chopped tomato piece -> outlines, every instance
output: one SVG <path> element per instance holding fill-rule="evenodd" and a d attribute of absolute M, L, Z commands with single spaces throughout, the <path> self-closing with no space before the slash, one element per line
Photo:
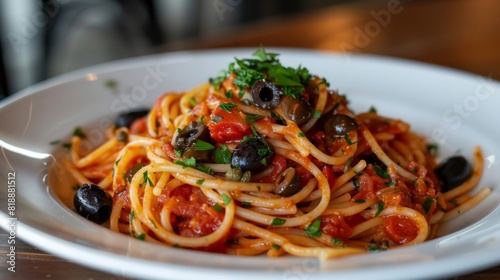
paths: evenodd
<path fill-rule="evenodd" d="M 224 143 L 241 140 L 246 136 L 248 136 L 252 134 L 249 124 L 245 123 L 246 116 L 235 108 L 232 108 L 231 112 L 224 110 L 217 106 L 213 111 L 211 115 L 211 121 L 207 124 L 210 131 L 211 137 L 215 140 L 220 143 Z"/>
<path fill-rule="evenodd" d="M 389 216 L 384 218 L 383 224 L 383 228 L 384 232 L 388 238 L 394 242 L 399 245 L 405 244 L 413 240 L 417 236 L 418 232 L 418 228 L 408 217 L 404 216 Z"/>
<path fill-rule="evenodd" d="M 131 124 L 130 131 L 131 134 L 143 134 L 147 132 L 146 116 L 141 118 L 136 120 Z"/>
<path fill-rule="evenodd" d="M 347 240 L 352 233 L 352 229 L 349 225 L 345 220 L 344 217 L 338 214 L 333 214 L 327 216 L 321 217 L 321 231 L 333 237 L 339 238 L 343 240 Z"/>
<path fill-rule="evenodd" d="M 279 175 L 285 170 L 287 166 L 286 159 L 284 156 L 279 155 L 275 155 L 271 166 L 272 170 L 269 174 L 259 179 L 258 181 L 264 183 L 268 183 L 275 182 Z"/>
<path fill-rule="evenodd" d="M 328 182 L 330 186 L 332 189 L 335 184 L 336 177 L 334 173 L 332 168 L 327 166 L 324 166 L 322 170 L 322 171 L 325 175 L 327 178 Z"/>

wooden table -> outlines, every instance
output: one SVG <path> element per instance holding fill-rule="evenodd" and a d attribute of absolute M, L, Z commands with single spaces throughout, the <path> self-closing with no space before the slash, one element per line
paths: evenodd
<path fill-rule="evenodd" d="M 417 1 L 402 0 L 399 5 L 387 5 L 395 1 L 380 1 L 336 6 L 320 11 L 282 18 L 276 18 L 254 23 L 245 27 L 227 31 L 223 36 L 211 36 L 195 41 L 188 41 L 165 45 L 154 51 L 159 52 L 179 50 L 245 46 L 254 47 L 258 45 L 296 47 L 343 52 L 347 55 L 357 52 L 399 57 L 427 62 L 463 70 L 498 79 L 500 74 L 500 1 L 491 0 Z M 119 277 L 82 267 L 41 251 L 25 243 L 18 243 L 16 264 L 18 269 L 15 274 L 8 272 L 5 261 L 7 250 L 7 236 L 3 230 L 0 234 L 0 243 L 1 279 L 124 279 Z M 500 266 L 454 278 L 455 279 L 500 279 Z"/>

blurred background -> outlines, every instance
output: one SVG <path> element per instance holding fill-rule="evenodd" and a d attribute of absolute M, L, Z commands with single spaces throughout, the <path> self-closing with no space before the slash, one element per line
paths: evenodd
<path fill-rule="evenodd" d="M 179 50 L 248 46 L 281 46 L 309 48 L 348 53 L 367 53 L 400 57 L 443 65 L 495 78 L 500 76 L 500 1 L 494 0 L 349 0 L 136 0 L 0 0 L 0 99 L 35 83 L 66 72 L 87 66 L 128 57 Z"/>

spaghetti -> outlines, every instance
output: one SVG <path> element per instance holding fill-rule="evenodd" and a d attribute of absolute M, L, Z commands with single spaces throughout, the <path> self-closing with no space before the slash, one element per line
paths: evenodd
<path fill-rule="evenodd" d="M 251 59 L 238 59 L 217 77 L 184 93 L 168 93 L 160 97 L 146 116 L 135 120 L 130 127 L 115 127 L 109 131 L 109 139 L 90 153 L 81 156 L 79 149 L 81 136 L 72 137 L 69 166 L 78 184 L 95 184 L 110 194 L 113 202 L 109 222 L 110 229 L 147 241 L 186 248 L 239 255 L 267 255 L 272 257 L 288 254 L 307 257 L 329 258 L 420 243 L 433 237 L 439 224 L 454 218 L 480 203 L 491 191 L 486 187 L 473 196 L 466 194 L 478 185 L 483 169 L 481 149 L 474 148 L 474 169 L 469 179 L 447 192 L 434 172 L 437 165 L 425 139 L 413 133 L 404 121 L 382 117 L 374 110 L 356 115 L 349 108 L 345 97 L 329 89 L 326 79 L 311 75 L 304 67 L 293 68 L 282 66 L 276 55 L 259 48 Z"/>

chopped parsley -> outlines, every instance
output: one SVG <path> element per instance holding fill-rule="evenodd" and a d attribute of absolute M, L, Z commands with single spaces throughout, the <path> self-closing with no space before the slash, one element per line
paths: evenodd
<path fill-rule="evenodd" d="M 76 136 L 80 138 L 85 139 L 86 137 L 86 136 L 83 131 L 80 127 L 77 127 L 73 132 L 73 136 Z"/>
<path fill-rule="evenodd" d="M 227 146 L 223 145 L 222 144 L 220 150 L 218 147 L 215 151 L 215 162 L 218 164 L 229 164 L 231 163 L 232 155 L 228 149 Z"/>
<path fill-rule="evenodd" d="M 429 212 L 431 208 L 434 203 L 434 199 L 430 198 L 432 197 L 427 197 L 422 205 L 424 211 L 426 215 L 427 213 L 428 215 L 428 211 Z"/>
<path fill-rule="evenodd" d="M 303 132 L 299 132 L 298 135 L 298 137 L 305 137 L 306 136 Z"/>
<path fill-rule="evenodd" d="M 371 106 L 369 110 L 370 113 L 377 113 L 377 111 L 375 107 L 373 106 Z"/>
<path fill-rule="evenodd" d="M 208 167 L 201 165 L 197 165 L 195 168 L 200 171 L 201 171 L 210 175 L 213 175 L 214 173 L 210 167 Z"/>
<path fill-rule="evenodd" d="M 438 148 L 437 144 L 427 144 L 427 150 L 430 155 L 436 156 L 438 152 Z"/>
<path fill-rule="evenodd" d="M 196 184 L 201 185 L 202 185 L 205 180 L 204 179 L 200 179 L 196 181 Z"/>
<path fill-rule="evenodd" d="M 231 196 L 230 198 L 227 194 L 222 193 L 224 194 L 221 194 L 222 199 L 224 203 L 226 206 L 230 204 L 231 200 Z"/>
<path fill-rule="evenodd" d="M 348 145 L 352 145 L 358 143 L 356 142 L 352 142 L 352 141 L 347 134 L 346 136 L 345 134 L 344 138 L 348 144 Z"/>
<path fill-rule="evenodd" d="M 242 207 L 251 207 L 251 202 L 245 201 L 244 200 L 241 204 Z"/>
<path fill-rule="evenodd" d="M 179 160 L 174 160 L 174 163 L 180 165 L 184 168 L 190 167 L 195 168 L 196 166 L 196 159 L 193 157 L 191 157 L 184 160 L 185 161 Z"/>
<path fill-rule="evenodd" d="M 279 218 L 274 218 L 271 223 L 272 226 L 277 226 L 285 224 L 286 220 Z"/>
<path fill-rule="evenodd" d="M 233 92 L 231 88 L 230 91 L 229 89 L 226 93 L 226 97 L 229 99 L 232 99 L 233 95 Z"/>
<path fill-rule="evenodd" d="M 136 239 L 141 240 L 145 240 L 146 236 L 145 233 L 143 233 L 139 234 L 137 237 L 136 235 Z"/>
<path fill-rule="evenodd" d="M 177 156 L 181 157 L 183 153 L 182 149 L 178 148 L 174 148 L 174 151 Z"/>
<path fill-rule="evenodd" d="M 215 148 L 216 147 L 209 143 L 199 139 L 198 138 L 195 144 L 195 151 L 206 151 L 210 150 L 215 149 Z"/>
<path fill-rule="evenodd" d="M 381 201 L 380 200 L 377 204 L 377 210 L 374 216 L 375 217 L 376 217 L 383 211 L 384 207 L 384 203 Z"/>
<path fill-rule="evenodd" d="M 258 120 L 262 118 L 263 118 L 263 116 L 251 114 L 244 114 L 246 115 L 245 122 L 247 124 L 253 123 Z"/>
<path fill-rule="evenodd" d="M 391 178 L 390 177 L 387 171 L 385 170 L 384 170 L 378 166 L 377 165 L 373 165 L 373 168 L 377 175 L 382 178 L 387 179 Z"/>
<path fill-rule="evenodd" d="M 365 200 L 363 199 L 357 199 L 353 201 L 355 202 L 354 203 L 360 204 L 365 203 Z"/>
<path fill-rule="evenodd" d="M 190 103 L 193 107 L 197 105 L 196 100 L 195 101 L 194 97 L 190 97 L 192 98 L 189 98 L 189 101 Z"/>
<path fill-rule="evenodd" d="M 339 245 L 343 244 L 343 240 L 339 238 L 335 237 L 332 238 L 332 243 L 335 245 Z"/>
<path fill-rule="evenodd" d="M 223 211 L 223 207 L 217 203 L 215 203 L 212 207 L 216 212 L 220 212 L 219 213 Z"/>
<path fill-rule="evenodd" d="M 226 111 L 230 113 L 231 113 L 233 108 L 237 107 L 237 104 L 230 102 L 222 102 L 218 107 L 225 111 Z"/>
<path fill-rule="evenodd" d="M 301 94 L 304 90 L 304 88 L 302 87 L 283 86 L 282 89 L 283 94 L 286 96 L 291 96 L 296 99 L 300 98 Z"/>
<path fill-rule="evenodd" d="M 319 119 L 321 116 L 321 112 L 322 114 L 321 110 L 314 110 L 313 117 L 314 118 L 315 118 Z"/>
<path fill-rule="evenodd" d="M 149 177 L 148 175 L 148 171 L 144 171 L 146 172 L 143 172 L 143 183 L 144 185 L 149 184 L 150 187 L 153 187 L 153 183 Z"/>
<path fill-rule="evenodd" d="M 133 209 L 130 213 L 130 222 L 132 222 L 133 221 L 135 217 L 135 213 Z"/>
<path fill-rule="evenodd" d="M 282 247 L 280 245 L 276 244 L 272 243 L 274 244 L 271 244 L 271 247 L 277 250 L 278 250 Z"/>
<path fill-rule="evenodd" d="M 304 230 L 306 234 L 310 237 L 321 237 L 321 218 L 319 217 L 315 219 L 313 223 L 312 223 Z"/>

